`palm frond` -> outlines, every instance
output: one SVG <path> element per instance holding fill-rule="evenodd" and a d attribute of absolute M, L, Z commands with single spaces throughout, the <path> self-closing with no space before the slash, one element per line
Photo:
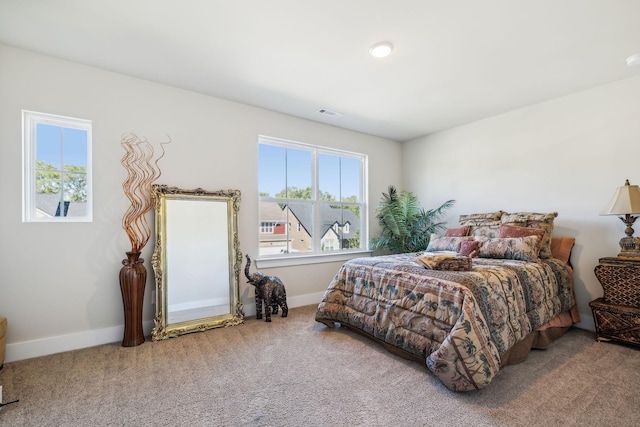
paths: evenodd
<path fill-rule="evenodd" d="M 454 205 L 455 200 L 449 200 L 437 208 L 429 210 L 421 209 L 418 198 L 413 193 L 405 191 L 399 193 L 394 186 L 389 186 L 388 193 L 383 193 L 380 205 L 376 208 L 376 214 L 381 230 L 381 237 L 371 239 L 370 246 L 372 250 L 384 250 L 394 253 L 416 252 L 425 249 L 429 242 L 431 234 L 440 231 L 445 227 L 445 223 L 439 221 L 439 217 L 448 209 Z"/>

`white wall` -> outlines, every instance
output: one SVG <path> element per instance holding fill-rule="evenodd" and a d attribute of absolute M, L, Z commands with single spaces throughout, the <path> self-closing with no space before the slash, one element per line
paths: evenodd
<path fill-rule="evenodd" d="M 0 205 L 0 315 L 8 318 L 7 361 L 19 359 L 122 339 L 123 315 L 118 273 L 130 244 L 120 222 L 129 204 L 121 187 L 127 174 L 119 162 L 124 152 L 120 144 L 121 135 L 132 131 L 154 143 L 166 140 L 168 134 L 173 140 L 160 164 L 163 176 L 156 182 L 186 188 L 201 187 L 210 190 L 233 188 L 242 191 L 239 238 L 244 253 L 257 254 L 257 138 L 259 134 L 369 154 L 369 196 L 373 210 L 381 194 L 391 183 L 400 187 L 402 150 L 399 143 L 264 110 L 0 45 L 0 181 L 4 190 Z M 94 218 L 93 223 L 21 223 L 21 113 L 23 109 L 93 120 Z M 277 275 L 285 282 L 290 305 L 317 302 L 341 263 L 332 263 L 268 269 L 266 273 Z M 154 308 L 151 303 L 153 279 L 150 260 L 153 238 L 142 252 L 148 272 L 144 310 L 145 332 L 150 333 Z M 241 298 L 248 309 L 253 302 L 253 290 L 241 280 Z"/>
<path fill-rule="evenodd" d="M 640 77 L 636 77 L 549 101 L 404 143 L 403 148 L 403 180 L 407 190 L 414 191 L 426 207 L 435 207 L 449 199 L 456 199 L 456 206 L 447 213 L 447 223 L 454 226 L 460 214 L 498 210 L 517 211 L 558 212 L 554 235 L 576 237 L 576 244 L 572 256 L 577 297 L 583 321 L 580 326 L 593 330 L 593 322 L 588 302 L 602 295 L 602 288 L 592 272 L 600 257 L 617 256 L 619 239 L 624 236 L 624 224 L 615 217 L 598 215 L 615 191 L 628 178 L 632 184 L 640 184 Z"/>

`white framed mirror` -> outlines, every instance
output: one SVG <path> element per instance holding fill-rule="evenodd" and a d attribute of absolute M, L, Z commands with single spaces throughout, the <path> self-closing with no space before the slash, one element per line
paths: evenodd
<path fill-rule="evenodd" d="M 239 277 L 242 260 L 242 254 L 239 247 L 237 219 L 241 195 L 239 190 L 206 191 L 201 188 L 188 190 L 162 185 L 153 185 L 152 191 L 155 202 L 155 217 L 156 240 L 152 261 L 156 284 L 156 305 L 155 326 L 152 332 L 152 341 L 165 339 L 183 334 L 243 323 L 243 308 L 239 298 Z"/>

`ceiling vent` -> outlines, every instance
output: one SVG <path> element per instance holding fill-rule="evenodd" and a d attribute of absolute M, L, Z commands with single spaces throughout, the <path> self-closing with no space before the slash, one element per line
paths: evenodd
<path fill-rule="evenodd" d="M 343 116 L 343 114 L 341 113 L 326 109 L 321 109 L 317 111 L 317 112 L 323 115 L 324 115 L 336 118 Z"/>

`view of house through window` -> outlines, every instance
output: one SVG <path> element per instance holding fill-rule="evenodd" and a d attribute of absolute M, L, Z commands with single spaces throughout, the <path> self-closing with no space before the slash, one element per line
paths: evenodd
<path fill-rule="evenodd" d="M 91 122 L 87 120 L 77 119 L 27 111 L 23 111 L 23 147 L 24 156 L 23 179 L 23 220 L 27 222 L 48 221 L 92 221 L 91 199 L 91 172 L 90 168 L 91 150 Z"/>
<path fill-rule="evenodd" d="M 366 248 L 366 229 L 365 172 L 366 156 L 320 147 L 282 141 L 262 136 L 259 140 L 259 238 L 260 256 L 302 253 L 322 253 Z"/>

